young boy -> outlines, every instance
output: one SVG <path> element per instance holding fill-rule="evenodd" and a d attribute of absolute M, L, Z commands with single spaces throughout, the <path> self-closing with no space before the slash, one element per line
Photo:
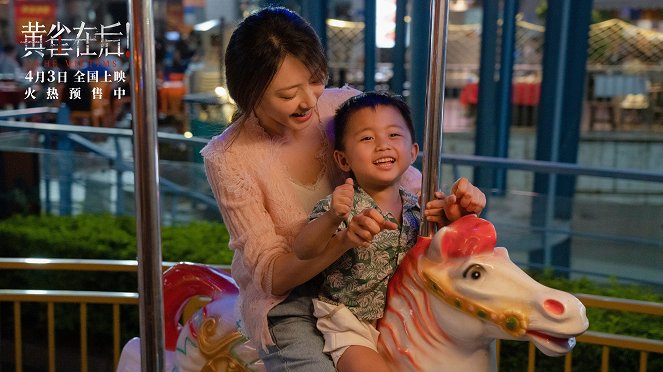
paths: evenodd
<path fill-rule="evenodd" d="M 293 248 L 299 259 L 313 259 L 325 250 L 336 250 L 342 256 L 323 272 L 324 281 L 318 299 L 314 300 L 314 313 L 318 319 L 317 325 L 325 339 L 324 351 L 330 353 L 339 371 L 388 371 L 389 368 L 377 352 L 378 332 L 375 327 L 376 321 L 383 316 L 388 282 L 404 255 L 416 243 L 421 215 L 416 196 L 399 187 L 401 176 L 416 159 L 419 149 L 414 140 L 414 130 L 407 104 L 395 96 L 385 93 L 368 92 L 349 99 L 338 110 L 335 117 L 335 147 L 334 158 L 338 166 L 352 176 L 329 196 L 318 203 L 311 214 L 311 221 L 297 237 Z M 452 195 L 446 196 L 440 192 L 435 193 L 436 199 L 427 203 L 425 213 L 428 221 L 443 225 L 469 213 L 480 213 L 485 205 L 485 195 L 465 179 L 460 179 L 452 189 Z"/>

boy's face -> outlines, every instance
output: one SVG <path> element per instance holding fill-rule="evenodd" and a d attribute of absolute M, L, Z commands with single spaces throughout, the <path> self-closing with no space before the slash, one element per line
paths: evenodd
<path fill-rule="evenodd" d="M 417 144 L 413 142 L 405 120 L 397 109 L 390 106 L 379 105 L 375 107 L 362 108 L 350 116 L 345 129 L 344 146 L 344 151 L 335 151 L 334 158 L 341 169 L 347 172 L 352 171 L 359 185 L 366 190 L 378 190 L 394 185 L 399 181 L 401 176 L 415 160 L 419 150 Z"/>

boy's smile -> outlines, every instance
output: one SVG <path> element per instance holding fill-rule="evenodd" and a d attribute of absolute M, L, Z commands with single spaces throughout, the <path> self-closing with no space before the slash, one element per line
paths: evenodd
<path fill-rule="evenodd" d="M 416 157 L 418 150 L 418 145 L 413 143 L 411 135 L 405 120 L 396 108 L 385 105 L 380 106 L 363 108 L 353 113 L 348 120 L 343 142 L 344 150 L 335 152 L 335 158 L 340 168 L 346 171 L 352 171 L 359 184 L 366 190 L 374 189 L 379 190 L 398 183 L 402 174 L 406 171 Z"/>
<path fill-rule="evenodd" d="M 378 159 L 373 163 L 375 164 L 379 167 L 385 169 L 390 169 L 394 163 L 395 163 L 396 159 L 392 157 L 385 157 L 383 158 Z"/>

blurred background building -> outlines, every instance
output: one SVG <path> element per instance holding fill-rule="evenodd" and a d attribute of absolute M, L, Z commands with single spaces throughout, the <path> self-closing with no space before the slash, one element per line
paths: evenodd
<path fill-rule="evenodd" d="M 486 193 L 489 202 L 483 216 L 496 224 L 500 245 L 508 247 L 513 261 L 526 268 L 542 268 L 573 279 L 586 277 L 598 283 L 635 284 L 661 291 L 663 282 L 663 0 L 450 0 L 445 91 L 441 182 L 444 192 L 457 177 L 466 176 Z M 131 103 L 127 2 L 118 0 L 0 0 L 0 220 L 29 215 L 68 216 L 90 214 L 124 216 L 135 215 Z M 419 141 L 423 142 L 429 45 L 429 0 L 158 0 L 153 2 L 159 149 L 160 214 L 162 224 L 171 227 L 193 222 L 222 220 L 206 178 L 199 149 L 229 124 L 235 108 L 225 89 L 223 55 L 232 30 L 245 16 L 268 3 L 289 7 L 307 18 L 323 40 L 330 68 L 330 87 L 348 84 L 362 90 L 389 89 L 406 97 L 412 108 Z M 5 324 L 0 322 L 0 364 L 21 367 L 20 335 L 20 310 L 11 292 L 3 310 Z M 69 243 L 53 254 L 47 240 L 34 261 L 71 251 Z M 657 339 L 641 348 L 640 361 L 661 349 Z M 38 42 L 69 43 L 70 50 L 34 48 Z M 53 353 L 26 351 L 26 366 Z M 23 258 L 23 244 L 1 241 L 3 253 L 7 244 Z M 103 352 L 106 370 L 112 370 L 108 347 Z M 113 42 L 105 45 L 98 40 L 102 29 Z M 11 267 L 22 258 L 6 258 L 5 267 Z M 82 370 L 86 370 L 85 351 L 80 350 Z M 78 352 L 57 360 L 77 360 Z M 607 345 L 599 358 L 608 361 Z M 38 320 L 30 319 L 35 329 L 42 328 Z M 32 338 L 45 342 L 43 332 Z M 645 328 L 654 323 L 642 319 Z M 198 252 L 200 245 L 186 248 Z M 13 348 L 4 346 L 18 339 Z"/>

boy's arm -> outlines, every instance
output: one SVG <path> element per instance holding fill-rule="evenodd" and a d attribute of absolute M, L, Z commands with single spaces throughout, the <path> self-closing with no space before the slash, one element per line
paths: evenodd
<path fill-rule="evenodd" d="M 329 216 L 329 211 L 307 225 L 297 237 L 293 246 L 298 258 L 311 260 L 322 258 L 339 257 L 348 250 L 354 247 L 363 248 L 369 247 L 375 235 L 381 231 L 386 229 L 393 230 L 397 229 L 398 225 L 384 218 L 376 209 L 368 208 L 353 217 L 349 223 L 347 228 L 340 230 L 334 234 L 328 230 L 324 232 L 328 234 L 321 233 L 325 228 L 329 229 L 334 218 L 333 213 Z M 301 256 L 298 254 L 309 253 Z M 315 224 L 318 220 L 320 224 Z"/>
<path fill-rule="evenodd" d="M 314 220 L 310 221 L 299 233 L 293 245 L 293 250 L 299 259 L 310 259 L 318 257 L 327 250 L 336 248 L 338 243 L 337 239 L 339 234 L 336 233 L 341 223 L 347 219 L 350 214 L 353 205 L 354 197 L 354 186 L 352 178 L 347 178 L 345 183 L 335 188 L 330 198 L 319 203 L 314 209 L 312 216 L 318 216 Z M 340 247 L 345 252 L 349 247 Z"/>
<path fill-rule="evenodd" d="M 352 179 L 348 178 L 344 184 L 336 187 L 331 197 L 331 201 L 328 207 L 325 202 L 319 203 L 312 214 L 320 216 L 307 224 L 298 235 L 293 245 L 293 250 L 299 259 L 312 259 L 338 257 L 353 247 L 368 247 L 376 234 L 385 229 L 397 229 L 398 225 L 387 220 L 376 210 L 372 208 L 368 208 L 353 216 L 349 222 L 347 228 L 339 230 L 339 225 L 349 217 L 354 201 L 354 187 Z"/>

